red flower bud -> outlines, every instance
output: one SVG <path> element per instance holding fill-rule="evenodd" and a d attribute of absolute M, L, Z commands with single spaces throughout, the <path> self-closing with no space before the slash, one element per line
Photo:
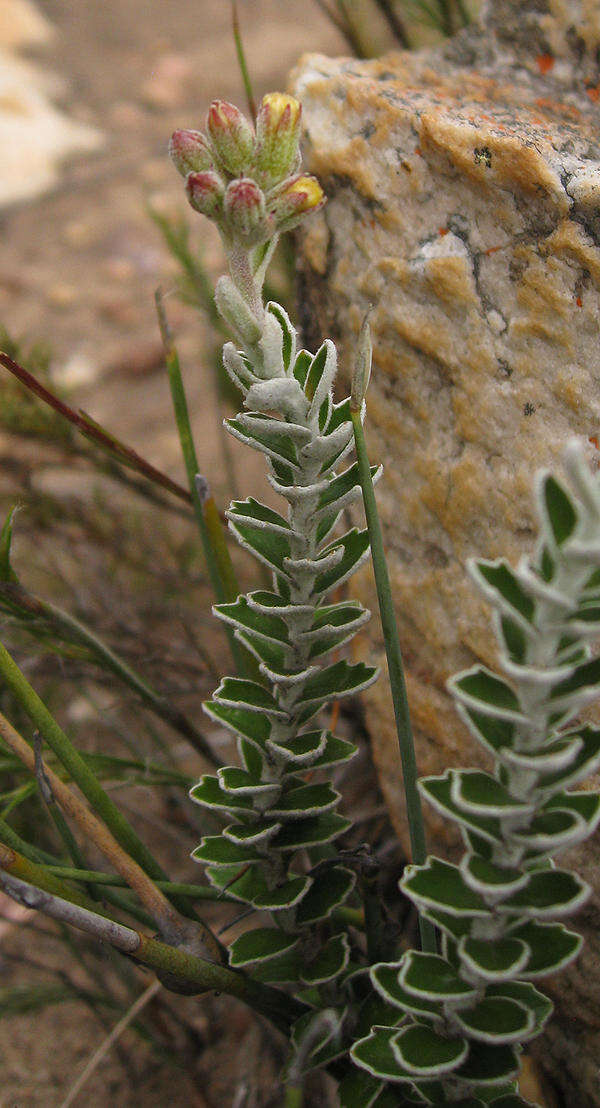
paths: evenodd
<path fill-rule="evenodd" d="M 301 104 L 292 97 L 279 93 L 271 93 L 264 96 L 257 118 L 257 136 L 256 167 L 266 186 L 275 184 L 289 174 L 296 167 L 300 134 Z"/>
<path fill-rule="evenodd" d="M 243 175 L 249 168 L 253 158 L 255 137 L 252 126 L 235 106 L 223 101 L 214 101 L 210 107 L 207 118 L 207 129 L 220 165 L 233 176 Z"/>
<path fill-rule="evenodd" d="M 216 218 L 222 212 L 224 189 L 223 181 L 216 172 L 210 170 L 205 172 L 191 173 L 186 178 L 186 191 L 191 206 L 197 211 L 209 218 Z"/>
<path fill-rule="evenodd" d="M 224 209 L 227 222 L 233 234 L 251 244 L 255 244 L 269 236 L 265 234 L 265 199 L 261 190 L 253 180 L 248 178 L 241 178 L 231 182 L 227 188 L 224 200 Z"/>
<path fill-rule="evenodd" d="M 211 169 L 214 164 L 214 156 L 204 135 L 200 132 L 192 130 L 177 130 L 172 135 L 169 146 L 169 154 L 175 166 L 181 175 L 185 177 L 191 172 L 201 172 Z"/>

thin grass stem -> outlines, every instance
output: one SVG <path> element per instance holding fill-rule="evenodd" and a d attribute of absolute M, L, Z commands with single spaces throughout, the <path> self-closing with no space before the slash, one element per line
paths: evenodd
<path fill-rule="evenodd" d="M 389 677 L 402 765 L 406 807 L 413 863 L 423 866 L 427 857 L 424 819 L 417 783 L 418 777 L 415 751 L 400 644 L 380 521 L 375 496 L 364 433 L 359 411 L 352 410 L 352 415 L 358 467 L 371 546 L 372 559 L 387 660 Z M 437 952 L 435 928 L 420 916 L 419 923 L 423 951 Z"/>

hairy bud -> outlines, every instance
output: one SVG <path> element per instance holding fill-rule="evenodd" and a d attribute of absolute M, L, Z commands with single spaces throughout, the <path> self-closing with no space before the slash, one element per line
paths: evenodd
<path fill-rule="evenodd" d="M 209 109 L 207 119 L 207 129 L 218 160 L 221 166 L 234 177 L 242 175 L 249 169 L 253 159 L 255 138 L 252 126 L 236 107 L 224 101 L 217 100 L 212 103 Z"/>
<path fill-rule="evenodd" d="M 288 179 L 278 191 L 271 208 L 271 213 L 275 219 L 279 231 L 288 230 L 297 224 L 303 215 L 320 209 L 324 204 L 326 199 L 318 180 L 312 176 L 302 175 Z"/>
<path fill-rule="evenodd" d="M 227 188 L 224 201 L 224 210 L 228 225 L 234 236 L 249 243 L 255 244 L 265 237 L 265 199 L 261 190 L 255 182 L 248 178 L 241 178 L 231 182 Z"/>
<path fill-rule="evenodd" d="M 169 154 L 178 172 L 185 178 L 190 173 L 203 172 L 212 168 L 214 164 L 214 155 L 210 148 L 206 138 L 201 132 L 190 130 L 178 130 L 173 133 L 169 145 Z"/>
<path fill-rule="evenodd" d="M 209 218 L 216 219 L 222 212 L 223 206 L 224 184 L 221 178 L 215 171 L 210 170 L 205 172 L 191 173 L 186 178 L 186 192 L 191 206 L 197 211 Z"/>
<path fill-rule="evenodd" d="M 301 104 L 292 97 L 279 93 L 270 93 L 263 98 L 257 119 L 257 135 L 256 168 L 260 178 L 267 184 L 275 185 L 297 167 L 298 151 L 300 132 Z"/>

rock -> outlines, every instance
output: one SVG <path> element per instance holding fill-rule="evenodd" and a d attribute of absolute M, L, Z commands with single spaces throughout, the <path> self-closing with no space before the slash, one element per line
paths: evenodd
<path fill-rule="evenodd" d="M 101 134 L 93 128 L 71 119 L 51 103 L 55 82 L 36 67 L 14 56 L 13 51 L 24 46 L 44 44 L 52 38 L 52 28 L 32 4 L 21 0 L 5 0 L 0 13 L 0 147 L 3 153 L 0 180 L 0 207 L 31 198 L 50 188 L 56 183 L 60 162 L 77 152 L 95 150 L 101 145 Z"/>
<path fill-rule="evenodd" d="M 367 425 L 371 457 L 386 464 L 379 496 L 402 640 L 421 773 L 439 773 L 449 765 L 484 763 L 459 721 L 444 686 L 449 675 L 479 660 L 494 666 L 496 653 L 487 610 L 468 578 L 464 565 L 471 554 L 517 560 L 536 540 L 531 476 L 542 465 L 558 468 L 562 446 L 571 435 L 586 440 L 592 465 L 599 465 L 600 153 L 598 125 L 600 2 L 562 4 L 555 0 L 498 0 L 488 4 L 481 23 L 435 51 L 390 54 L 372 62 L 305 56 L 291 80 L 304 105 L 307 168 L 318 175 L 330 201 L 301 234 L 301 293 L 306 339 L 312 346 L 327 334 L 340 342 L 343 365 L 352 366 L 352 350 L 364 312 L 370 303 L 375 352 Z M 580 1107 L 600 1104 L 595 1074 L 600 1050 L 597 998 L 600 992 L 600 865 L 583 849 L 576 854 L 596 892 L 580 922 L 587 939 L 585 975 L 575 968 L 554 983 L 559 1011 L 544 1050 L 544 1065 L 558 1089 L 577 1089 Z M 366 694 L 367 721 L 383 791 L 400 837 L 408 849 L 396 737 L 384 680 Z M 448 855 L 458 845 L 448 824 L 427 811 L 430 850 Z M 596 1020 L 574 1021 L 568 992 L 576 976 L 580 1012 L 596 1011 Z M 376 620 L 371 623 L 369 650 L 384 660 Z M 364 603 L 376 606 L 369 572 L 359 583 Z"/>

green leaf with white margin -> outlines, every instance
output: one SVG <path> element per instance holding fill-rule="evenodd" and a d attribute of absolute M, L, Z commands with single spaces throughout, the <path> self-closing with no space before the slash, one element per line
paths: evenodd
<path fill-rule="evenodd" d="M 319 951 L 315 959 L 303 965 L 300 976 L 303 982 L 308 985 L 320 985 L 337 977 L 346 969 L 349 960 L 350 950 L 347 935 L 339 934 L 331 937 Z"/>
<path fill-rule="evenodd" d="M 400 965 L 399 984 L 404 990 L 418 998 L 430 1001 L 467 1001 L 476 996 L 477 990 L 460 976 L 457 971 L 448 961 L 437 955 L 423 953 L 411 950 L 404 956 Z"/>
<path fill-rule="evenodd" d="M 240 629 L 250 631 L 252 635 L 272 643 L 279 643 L 286 646 L 290 645 L 289 635 L 287 625 L 281 617 L 260 612 L 250 606 L 245 596 L 240 596 L 235 602 L 215 605 L 212 610 L 220 619 Z"/>
<path fill-rule="evenodd" d="M 266 961 L 290 951 L 298 942 L 298 936 L 290 935 L 277 928 L 257 928 L 244 933 L 231 944 L 229 952 L 230 965 L 235 968 L 253 965 Z"/>
<path fill-rule="evenodd" d="M 351 821 L 336 812 L 328 812 L 324 814 L 288 822 L 282 826 L 272 844 L 273 849 L 284 851 L 293 851 L 331 842 L 351 827 Z"/>
<path fill-rule="evenodd" d="M 471 1043 L 468 1057 L 461 1067 L 455 1072 L 455 1076 L 482 1088 L 503 1085 L 517 1076 L 520 1068 L 519 1057 L 514 1047 L 509 1045 L 492 1045 L 475 1041 Z"/>
<path fill-rule="evenodd" d="M 392 1048 L 392 1041 L 398 1033 L 398 1029 L 374 1026 L 369 1035 L 355 1043 L 352 1048 L 350 1054 L 355 1063 L 373 1076 L 384 1081 L 413 1082 L 415 1078 L 405 1068 L 401 1066 Z"/>
<path fill-rule="evenodd" d="M 251 497 L 249 497 L 242 501 L 232 501 L 226 513 L 227 517 L 235 523 L 243 524 L 247 523 L 259 529 L 263 529 L 287 537 L 291 534 L 290 524 L 286 519 L 273 509 Z"/>
<path fill-rule="evenodd" d="M 459 954 L 468 970 L 490 982 L 503 981 L 521 974 L 531 955 L 531 947 L 522 940 L 512 937 L 491 940 L 477 939 L 466 935 L 459 943 Z"/>
<path fill-rule="evenodd" d="M 354 1069 L 346 1075 L 339 1086 L 338 1093 L 341 1108 L 371 1108 L 379 1093 L 384 1087 L 381 1081 L 369 1075 L 365 1071 Z"/>
<path fill-rule="evenodd" d="M 301 959 L 297 951 L 293 950 L 281 956 L 267 961 L 254 964 L 251 970 L 251 975 L 253 979 L 266 984 L 288 984 L 297 982 L 301 966 Z"/>
<path fill-rule="evenodd" d="M 313 419 L 320 410 L 323 403 L 330 393 L 337 370 L 337 353 L 334 343 L 327 338 L 313 358 L 308 370 L 304 386 L 304 390 L 307 397 L 311 402 L 308 415 L 309 420 Z"/>
<path fill-rule="evenodd" d="M 403 988 L 399 981 L 399 973 L 400 967 L 398 963 L 380 963 L 371 967 L 370 974 L 373 985 L 381 997 L 392 1005 L 417 1017 L 426 1019 L 439 1017 L 441 1013 L 441 1002 L 417 997 Z"/>
<path fill-rule="evenodd" d="M 546 524 L 556 546 L 560 547 L 571 537 L 576 528 L 578 520 L 577 512 L 571 496 L 564 486 L 558 482 L 552 474 L 545 474 L 538 480 L 539 500 L 543 522 Z"/>
<path fill-rule="evenodd" d="M 503 720 L 524 723 L 528 722 L 521 710 L 517 696 L 511 687 L 494 673 L 483 666 L 475 666 L 452 678 L 446 685 L 453 696 L 467 707 Z"/>
<path fill-rule="evenodd" d="M 538 923 L 532 920 L 511 931 L 511 937 L 524 942 L 530 951 L 530 956 L 520 976 L 530 978 L 542 977 L 555 972 L 569 964 L 579 954 L 583 941 L 580 935 L 567 929 L 561 924 Z"/>
<path fill-rule="evenodd" d="M 479 770 L 455 770 L 452 776 L 451 799 L 459 809 L 477 815 L 506 818 L 511 816 L 528 814 L 534 810 L 534 801 L 526 803 L 512 796 L 506 788 L 492 775 Z"/>
<path fill-rule="evenodd" d="M 333 910 L 343 904 L 354 887 L 356 879 L 353 872 L 341 866 L 328 866 L 325 872 L 321 872 L 313 878 L 313 884 L 296 911 L 296 921 L 299 926 L 306 926 L 329 916 Z"/>
<path fill-rule="evenodd" d="M 400 1030 L 391 1041 L 392 1049 L 401 1067 L 418 1078 L 438 1077 L 453 1071 L 464 1061 L 469 1049 L 467 1041 L 462 1037 L 446 1037 L 436 1032 L 433 1028 L 420 1024 L 415 1024 Z"/>
<path fill-rule="evenodd" d="M 549 793 L 556 786 L 567 787 L 578 783 L 588 775 L 597 771 L 600 766 L 600 729 L 586 726 L 564 735 L 564 739 L 581 744 L 570 764 L 568 770 L 559 770 L 543 776 L 540 782 L 540 788 Z"/>
<path fill-rule="evenodd" d="M 259 856 L 252 845 L 236 844 L 220 835 L 205 837 L 197 848 L 193 851 L 191 856 L 194 860 L 222 866 L 228 866 L 239 867 L 259 860 Z"/>
<path fill-rule="evenodd" d="M 512 618 L 517 620 L 525 630 L 530 631 L 535 615 L 535 602 L 515 575 L 505 559 L 500 558 L 494 561 L 484 560 L 469 560 L 468 567 L 474 579 L 489 600 Z"/>
<path fill-rule="evenodd" d="M 281 434 L 274 434 L 267 429 L 267 421 L 260 420 L 253 412 L 253 417 L 244 418 L 242 414 L 224 421 L 224 425 L 231 435 L 239 441 L 260 451 L 270 458 L 288 465 L 298 472 L 300 471 L 296 446 L 292 438 Z"/>
<path fill-rule="evenodd" d="M 244 708 L 250 711 L 260 712 L 277 717 L 282 717 L 286 714 L 279 706 L 267 689 L 255 682 L 244 679 L 232 677 L 225 677 L 213 694 L 213 700 L 228 706 Z"/>
<path fill-rule="evenodd" d="M 477 855 L 467 852 L 463 857 L 459 866 L 460 871 L 464 879 L 470 888 L 484 896 L 500 900 L 510 895 L 526 885 L 528 881 L 528 875 L 521 869 L 503 867 Z"/>
<path fill-rule="evenodd" d="M 263 805 L 278 793 L 282 786 L 277 782 L 264 782 L 239 767 L 222 767 L 217 772 L 218 779 L 222 790 L 228 795 L 233 794 L 242 796 L 246 795 L 258 801 Z"/>
<path fill-rule="evenodd" d="M 527 1101 L 519 1095 L 515 1093 L 510 1094 L 497 1098 L 490 1102 L 490 1108 L 518 1108 L 537 1108 L 532 1102 Z"/>
<path fill-rule="evenodd" d="M 204 702 L 203 707 L 206 714 L 213 720 L 236 734 L 242 736 L 254 744 L 260 751 L 264 751 L 266 742 L 270 734 L 271 724 L 267 717 L 260 714 L 254 710 L 250 710 L 236 705 L 227 705 L 214 700 Z"/>
<path fill-rule="evenodd" d="M 285 535 L 248 522 L 242 522 L 230 515 L 229 522 L 230 529 L 242 547 L 252 552 L 257 559 L 268 567 L 287 577 L 289 576 L 284 567 L 285 560 L 290 557 L 290 539 Z"/>
<path fill-rule="evenodd" d="M 278 822 L 256 822 L 256 813 L 253 812 L 254 822 L 247 824 L 232 824 L 224 828 L 222 833 L 224 837 L 235 843 L 260 845 L 262 847 L 277 834 L 281 826 Z"/>
<path fill-rule="evenodd" d="M 451 915 L 467 917 L 484 917 L 488 915 L 488 908 L 483 898 L 468 887 L 458 868 L 435 857 L 429 857 L 423 867 L 408 866 L 400 883 L 402 890 L 416 903 L 440 909 Z"/>
<path fill-rule="evenodd" d="M 356 462 L 346 470 L 330 480 L 326 488 L 320 493 L 317 505 L 317 517 L 330 510 L 340 511 L 362 496 L 362 491 L 358 467 Z M 370 466 L 371 477 L 374 484 L 378 481 L 383 471 L 383 466 Z"/>
<path fill-rule="evenodd" d="M 333 699 L 337 699 L 358 693 L 366 688 L 375 681 L 378 675 L 378 670 L 361 663 L 350 665 L 344 661 L 340 661 L 319 671 L 307 680 L 296 704 L 302 706 L 325 703 Z"/>
<path fill-rule="evenodd" d="M 232 879 L 230 870 L 211 866 L 206 869 L 207 877 L 213 886 L 226 891 L 228 895 L 261 909 L 275 911 L 296 906 L 311 888 L 312 879 L 308 877 L 293 877 L 272 889 L 267 884 L 260 864 L 243 868 L 237 880 Z"/>
<path fill-rule="evenodd" d="M 566 870 L 548 869 L 531 873 L 527 885 L 521 890 L 497 906 L 496 911 L 500 913 L 515 914 L 534 917 L 538 919 L 570 914 L 582 905 L 588 898 L 591 888 L 576 875 Z"/>
<path fill-rule="evenodd" d="M 266 312 L 275 317 L 281 328 L 283 337 L 282 350 L 282 354 L 283 366 L 286 373 L 288 372 L 295 359 L 296 353 L 296 330 L 291 322 L 287 313 L 281 305 L 273 301 L 269 301 L 266 306 Z"/>
<path fill-rule="evenodd" d="M 485 840 L 495 845 L 500 845 L 504 842 L 501 823 L 497 817 L 483 816 L 464 811 L 457 806 L 452 799 L 452 786 L 455 770 L 449 770 L 439 777 L 429 777 L 421 779 L 419 783 L 419 789 L 433 807 L 449 818 L 472 830 Z"/>
<path fill-rule="evenodd" d="M 523 981 L 511 981 L 489 986 L 486 990 L 486 997 L 495 998 L 509 999 L 516 1003 L 520 1004 L 532 1014 L 534 1025 L 533 1035 L 540 1033 L 553 1011 L 553 1005 L 551 1001 L 531 984 Z"/>
<path fill-rule="evenodd" d="M 189 795 L 192 800 L 207 808 L 225 812 L 245 814 L 254 812 L 251 800 L 244 796 L 239 796 L 225 793 L 220 787 L 218 779 L 207 775 L 202 777 L 199 783 L 191 789 Z"/>
<path fill-rule="evenodd" d="M 300 819 L 325 813 L 337 805 L 340 799 L 340 794 L 327 783 L 321 784 L 302 784 L 287 791 L 277 800 L 269 810 L 269 816 L 273 818 Z"/>
<path fill-rule="evenodd" d="M 453 1013 L 453 1018 L 471 1039 L 494 1044 L 523 1042 L 537 1034 L 535 1015 L 528 1007 L 506 996 L 495 996 L 487 994 L 473 1007 L 466 1009 L 456 1009 Z"/>
<path fill-rule="evenodd" d="M 315 581 L 313 596 L 318 597 L 325 596 L 332 590 L 346 581 L 369 556 L 370 543 L 368 530 L 360 530 L 354 528 L 336 540 L 321 552 L 323 556 L 335 550 L 342 550 L 341 560 L 336 565 L 320 574 Z"/>
<path fill-rule="evenodd" d="M 516 727 L 514 721 L 501 719 L 478 711 L 475 706 L 469 703 L 464 703 L 457 702 L 456 707 L 458 712 L 475 738 L 488 750 L 493 754 L 501 753 L 512 748 L 516 735 Z"/>

